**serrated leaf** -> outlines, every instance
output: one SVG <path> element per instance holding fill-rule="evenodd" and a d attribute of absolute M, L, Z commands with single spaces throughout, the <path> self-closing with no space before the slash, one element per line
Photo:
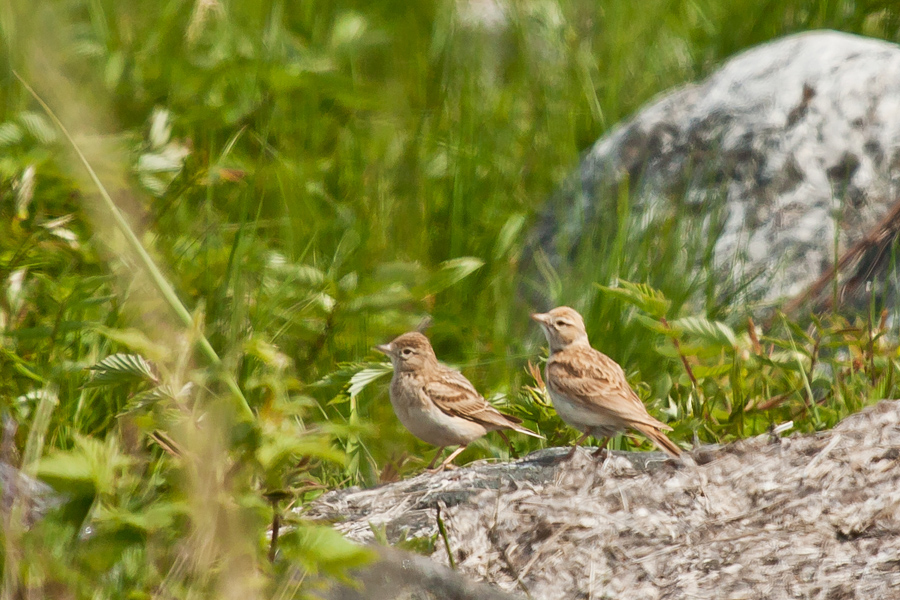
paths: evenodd
<path fill-rule="evenodd" d="M 149 390 L 136 394 L 129 399 L 125 406 L 119 414 L 121 415 L 135 412 L 154 404 L 161 400 L 172 401 L 182 401 L 189 396 L 195 387 L 192 382 L 188 382 L 179 390 L 175 390 L 172 386 L 165 384 L 154 387 Z"/>
<path fill-rule="evenodd" d="M 173 142 L 154 152 L 149 152 L 141 155 L 138 160 L 135 169 L 139 176 L 141 183 L 156 195 L 162 195 L 168 187 L 174 180 L 183 167 L 185 158 L 190 154 L 190 149 Z"/>
<path fill-rule="evenodd" d="M 326 275 L 323 271 L 311 265 L 290 263 L 287 258 L 281 254 L 276 252 L 271 252 L 267 258 L 267 267 L 276 273 L 291 278 L 293 282 L 307 286 L 317 288 L 323 285 L 325 281 Z"/>
<path fill-rule="evenodd" d="M 562 282 L 559 273 L 546 253 L 543 249 L 538 248 L 533 257 L 537 270 L 544 284 L 542 291 L 543 294 L 554 303 L 558 303 L 560 297 L 562 292 Z"/>
<path fill-rule="evenodd" d="M 350 402 L 350 396 L 342 392 L 327 402 L 327 406 L 334 406 L 344 404 Z"/>
<path fill-rule="evenodd" d="M 150 127 L 148 136 L 151 146 L 158 148 L 165 146 L 169 141 L 171 137 L 171 120 L 169 111 L 160 107 L 155 107 L 150 118 Z"/>
<path fill-rule="evenodd" d="M 692 366 L 692 372 L 697 379 L 714 378 L 720 377 L 726 375 L 732 371 L 733 365 L 728 363 L 711 366 L 697 365 Z"/>
<path fill-rule="evenodd" d="M 506 256 L 516 239 L 519 235 L 526 221 L 525 216 L 519 213 L 516 213 L 508 218 L 501 229 L 497 237 L 493 252 L 493 256 L 494 260 L 499 260 Z"/>
<path fill-rule="evenodd" d="M 737 339 L 733 330 L 726 324 L 716 321 L 712 321 L 703 317 L 686 317 L 676 320 L 670 323 L 671 327 L 676 330 L 690 335 L 695 336 L 708 343 L 717 345 L 724 348 L 731 349 L 735 348 L 737 344 Z"/>
<path fill-rule="evenodd" d="M 0 123 L 0 146 L 7 146 L 19 143 L 22 139 L 23 135 L 23 131 L 17 124 L 9 122 Z"/>
<path fill-rule="evenodd" d="M 146 382 L 154 385 L 158 384 L 158 379 L 151 364 L 140 355 L 119 353 L 109 356 L 90 368 L 93 377 L 84 385 L 88 387 L 94 387 L 130 383 Z"/>
<path fill-rule="evenodd" d="M 615 287 L 611 287 L 595 284 L 605 294 L 615 297 L 636 307 L 654 317 L 661 318 L 666 315 L 671 303 L 660 291 L 646 284 L 635 283 L 619 280 Z"/>
<path fill-rule="evenodd" d="M 356 297 L 346 305 L 345 309 L 349 312 L 378 309 L 382 309 L 397 306 L 415 299 L 406 288 L 399 284 L 395 284 L 370 294 L 364 295 Z"/>
<path fill-rule="evenodd" d="M 370 366 L 359 371 L 352 376 L 348 384 L 347 392 L 351 398 L 356 396 L 371 383 L 389 373 L 392 373 L 393 369 L 390 363 L 381 363 Z"/>
<path fill-rule="evenodd" d="M 26 219 L 28 215 L 28 208 L 32 200 L 35 186 L 35 174 L 36 170 L 34 165 L 29 165 L 23 172 L 16 187 L 16 214 L 19 219 Z"/>
<path fill-rule="evenodd" d="M 656 319 L 636 312 L 632 317 L 649 330 L 670 337 L 676 338 L 681 337 L 681 332 L 674 330 L 670 327 L 666 327 L 663 323 Z"/>
<path fill-rule="evenodd" d="M 24 129 L 38 141 L 43 144 L 49 144 L 55 142 L 58 136 L 56 131 L 42 114 L 30 112 L 24 112 L 19 115 L 19 121 Z"/>
<path fill-rule="evenodd" d="M 808 364 L 810 360 L 808 356 L 798 351 L 787 350 L 772 353 L 770 356 L 759 355 L 755 357 L 760 363 L 770 366 L 786 370 L 798 372 Z"/>
<path fill-rule="evenodd" d="M 417 282 L 424 281 L 428 275 L 427 271 L 421 264 L 414 262 L 407 262 L 397 261 L 379 264 L 375 269 L 373 278 L 378 281 L 389 282 L 397 282 L 411 288 L 415 286 Z"/>
<path fill-rule="evenodd" d="M 666 343 L 655 346 L 656 352 L 665 357 L 673 359 L 680 360 L 679 354 L 685 356 L 691 356 L 699 358 L 714 358 L 721 357 L 722 353 L 722 347 L 706 343 L 691 343 L 681 342 L 676 350 L 673 343 Z"/>
<path fill-rule="evenodd" d="M 267 365 L 275 368 L 279 370 L 283 370 L 289 367 L 292 363 L 290 357 L 280 351 L 277 346 L 254 335 L 244 343 L 244 350 L 249 355 L 254 356 Z"/>
<path fill-rule="evenodd" d="M 359 282 L 359 278 L 358 274 L 354 271 L 343 276 L 337 283 L 339 289 L 344 292 L 350 292 L 355 291 L 357 287 Z"/>
<path fill-rule="evenodd" d="M 337 364 L 337 369 L 328 373 L 324 376 L 310 385 L 314 387 L 320 387 L 338 384 L 345 385 L 352 376 L 361 370 L 380 363 L 360 362 L 345 362 Z"/>
<path fill-rule="evenodd" d="M 412 291 L 413 295 L 420 298 L 432 295 L 444 290 L 467 277 L 484 265 L 483 261 L 474 257 L 462 257 L 443 262 L 439 266 L 438 270 L 432 274 L 424 284 L 415 287 Z"/>
<path fill-rule="evenodd" d="M 337 279 L 336 274 L 340 272 L 344 262 L 358 249 L 361 240 L 359 233 L 352 229 L 347 229 L 341 237 L 333 256 L 329 269 L 329 276 L 333 279 Z"/>
<path fill-rule="evenodd" d="M 182 166 L 182 160 L 185 156 L 172 152 L 161 152 L 157 153 L 146 153 L 141 155 L 137 161 L 136 170 L 143 173 L 170 173 L 179 171 Z"/>

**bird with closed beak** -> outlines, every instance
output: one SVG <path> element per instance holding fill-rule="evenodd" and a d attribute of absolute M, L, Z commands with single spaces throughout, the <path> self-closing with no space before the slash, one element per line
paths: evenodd
<path fill-rule="evenodd" d="M 376 346 L 375 349 L 389 357 L 394 369 L 390 387 L 390 399 L 395 413 L 402 424 L 416 437 L 440 448 L 427 469 L 432 468 L 446 446 L 460 446 L 446 458 L 437 470 L 443 470 L 473 441 L 492 431 L 497 431 L 509 443 L 502 431 L 511 429 L 527 435 L 541 438 L 543 437 L 520 425 L 521 419 L 500 412 L 487 402 L 461 373 L 440 364 L 427 337 L 417 331 L 401 335 L 388 344 Z"/>
<path fill-rule="evenodd" d="M 672 428 L 650 415 L 641 400 L 630 386 L 620 365 L 604 354 L 591 347 L 582 316 L 572 308 L 562 306 L 545 313 L 532 314 L 532 319 L 539 323 L 549 343 L 550 351 L 545 370 L 546 386 L 554 407 L 564 422 L 583 433 L 566 458 L 572 458 L 578 445 L 591 435 L 604 440 L 595 454 L 603 452 L 611 437 L 629 428 L 640 432 L 666 453 L 677 458 L 682 451 L 662 432 Z"/>

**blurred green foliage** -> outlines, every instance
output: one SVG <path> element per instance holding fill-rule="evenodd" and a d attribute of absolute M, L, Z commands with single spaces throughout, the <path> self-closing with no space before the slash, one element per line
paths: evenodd
<path fill-rule="evenodd" d="M 564 278 L 545 265 L 526 277 L 519 269 L 528 232 L 545 201 L 565 182 L 592 141 L 659 92 L 703 76 L 736 51 L 788 33 L 826 27 L 898 41 L 900 10 L 889 1 L 660 1 L 536 0 L 510 3 L 498 18 L 488 2 L 379 1 L 63 0 L 38 4 L 7 0 L 0 5 L 0 282 L 0 402 L 7 425 L 1 457 L 66 492 L 64 504 L 29 530 L 23 524 L 24 499 L 3 514 L 3 597 L 178 597 L 202 594 L 296 597 L 310 573 L 336 574 L 368 557 L 328 529 L 307 525 L 290 511 L 332 486 L 384 482 L 420 469 L 430 449 L 399 426 L 386 399 L 387 370 L 369 349 L 432 318 L 429 332 L 440 358 L 461 368 L 487 397 L 560 445 L 575 438 L 559 421 L 525 363 L 539 361 L 542 343 L 521 290 L 531 288 L 585 311 L 594 344 L 621 362 L 652 411 L 673 424 L 678 442 L 723 441 L 763 432 L 773 423 L 791 419 L 802 432 L 823 428 L 874 399 L 897 396 L 896 353 L 877 311 L 853 324 L 836 317 L 804 327 L 778 319 L 764 332 L 743 322 L 741 307 L 725 305 L 693 262 L 714 242 L 693 236 L 675 216 L 667 230 L 646 232 L 630 221 L 627 190 L 618 201 L 618 216 L 592 234 L 610 242 L 604 255 L 582 257 Z M 120 246 L 65 138 L 13 74 L 32 84 L 73 134 L 195 321 L 188 329 L 143 280 L 139 263 Z M 228 408 L 226 378 L 234 378 L 257 416 L 243 423 Z M 509 457 L 505 446 L 489 435 L 460 458 Z M 192 350 L 205 336 L 223 361 L 217 366 Z M 538 448 L 539 441 L 516 437 L 519 454 Z M 277 519 L 283 531 L 275 546 L 265 531 Z M 699 289 L 706 304 L 688 305 Z M 642 444 L 626 436 L 616 447 Z"/>

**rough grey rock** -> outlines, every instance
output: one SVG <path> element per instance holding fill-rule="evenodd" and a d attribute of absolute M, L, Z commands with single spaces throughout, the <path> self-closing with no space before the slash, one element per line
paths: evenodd
<path fill-rule="evenodd" d="M 437 530 L 436 509 L 444 509 L 466 503 L 485 490 L 497 490 L 509 485 L 528 486 L 535 489 L 552 482 L 559 472 L 559 460 L 569 452 L 569 448 L 548 448 L 533 453 L 521 460 L 509 463 L 480 464 L 464 469 L 449 471 L 437 477 L 427 473 L 388 486 L 370 489 L 348 488 L 331 492 L 306 509 L 306 517 L 335 521 L 337 529 L 355 541 L 370 543 L 375 541 L 374 528 L 382 528 L 390 541 L 434 536 Z M 613 455 L 631 463 L 636 470 L 649 471 L 663 464 L 667 456 L 660 452 L 635 453 L 614 451 Z M 391 499 L 385 504 L 386 496 Z"/>
<path fill-rule="evenodd" d="M 787 438 L 766 435 L 722 447 L 695 450 L 680 465 L 653 453 L 615 453 L 605 463 L 580 450 L 570 462 L 554 461 L 565 449 L 552 449 L 511 464 L 478 465 L 448 473 L 427 474 L 372 490 L 345 490 L 328 493 L 308 509 L 309 517 L 336 521 L 335 527 L 361 543 L 373 540 L 372 526 L 382 527 L 390 540 L 437 535 L 436 515 L 439 507 L 449 544 L 460 573 L 539 600 L 582 598 L 842 598 L 900 598 L 900 401 L 884 401 L 846 419 L 831 431 Z M 448 564 L 443 541 L 439 539 L 431 559 Z"/>
<path fill-rule="evenodd" d="M 62 497 L 53 490 L 50 486 L 23 473 L 15 467 L 4 462 L 0 462 L 0 513 L 7 515 L 16 501 L 22 502 L 24 509 L 23 517 L 27 526 L 42 518 L 49 511 L 59 506 L 63 501 Z"/>
<path fill-rule="evenodd" d="M 381 546 L 377 550 L 379 557 L 376 562 L 353 573 L 354 583 L 350 585 L 341 584 L 331 580 L 321 582 L 329 588 L 320 594 L 325 600 L 514 600 L 521 597 L 507 594 L 492 586 L 474 583 L 447 567 L 422 556 Z"/>
<path fill-rule="evenodd" d="M 625 175 L 631 183 L 633 209 L 645 215 L 644 226 L 654 227 L 653 214 L 666 214 L 665 206 L 677 201 L 707 224 L 707 236 L 718 226 L 710 221 L 715 206 L 723 208 L 722 229 L 714 248 L 719 275 L 729 274 L 734 282 L 752 281 L 748 289 L 756 300 L 771 302 L 801 293 L 834 264 L 836 239 L 839 255 L 865 238 L 897 202 L 900 189 L 900 46 L 830 30 L 795 35 L 756 47 L 731 59 L 706 80 L 666 94 L 600 139 L 583 159 L 576 189 L 561 193 L 537 230 L 538 244 L 561 263 L 581 241 L 589 223 L 615 220 L 614 198 Z M 858 268 L 872 271 L 870 261 Z"/>

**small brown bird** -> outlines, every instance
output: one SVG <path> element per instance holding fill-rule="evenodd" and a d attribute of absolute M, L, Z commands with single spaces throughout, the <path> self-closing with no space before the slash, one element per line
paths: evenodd
<path fill-rule="evenodd" d="M 461 373 L 439 364 L 429 340 L 420 333 L 412 332 L 401 335 L 388 344 L 374 347 L 390 358 L 394 369 L 390 390 L 391 403 L 398 418 L 407 429 L 421 440 L 440 447 L 427 469 L 432 468 L 446 446 L 460 445 L 437 469 L 443 470 L 469 443 L 491 431 L 497 431 L 509 443 L 501 430 L 512 429 L 531 436 L 543 437 L 519 425 L 522 419 L 501 413 L 488 403 Z"/>
<path fill-rule="evenodd" d="M 605 439 L 595 454 L 602 453 L 611 437 L 629 428 L 639 431 L 661 449 L 676 458 L 682 452 L 662 431 L 672 428 L 650 416 L 641 400 L 629 385 L 623 370 L 615 361 L 590 346 L 583 319 L 575 309 L 563 306 L 555 308 L 547 313 L 533 314 L 532 318 L 541 325 L 550 346 L 550 354 L 546 366 L 546 385 L 555 408 L 563 421 L 583 433 L 567 457 L 571 457 L 580 443 L 590 435 Z"/>

